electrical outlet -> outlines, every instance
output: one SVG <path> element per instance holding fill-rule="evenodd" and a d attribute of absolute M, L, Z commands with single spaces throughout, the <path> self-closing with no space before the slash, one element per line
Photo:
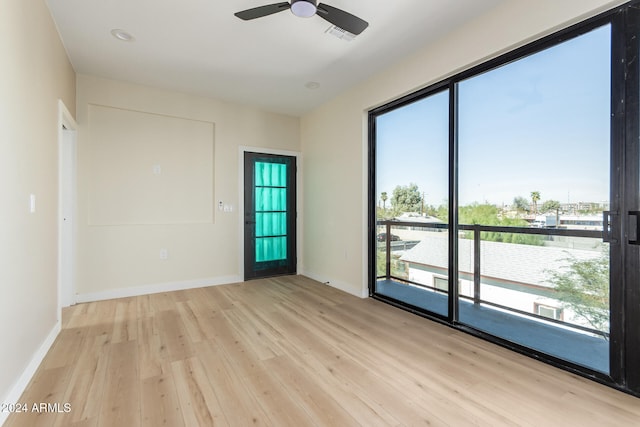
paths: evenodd
<path fill-rule="evenodd" d="M 168 250 L 164 248 L 160 250 L 160 258 L 161 260 L 165 260 L 168 259 Z"/>

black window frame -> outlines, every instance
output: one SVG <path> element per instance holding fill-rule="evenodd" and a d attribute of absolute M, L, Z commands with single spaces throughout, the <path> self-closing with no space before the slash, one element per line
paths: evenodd
<path fill-rule="evenodd" d="M 640 65 L 637 59 L 640 54 L 640 0 L 633 0 L 613 9 L 539 39 L 456 74 L 434 84 L 370 110 L 368 114 L 368 178 L 369 182 L 368 207 L 368 267 L 369 296 L 383 301 L 579 375 L 636 396 L 640 397 L 640 367 L 635 362 L 640 360 L 640 255 L 640 248 L 635 241 L 640 240 L 640 84 Z M 610 374 L 604 374 L 499 338 L 458 322 L 458 287 L 451 285 L 458 282 L 458 152 L 457 111 L 458 83 L 501 66 L 547 49 L 605 25 L 611 25 L 611 142 L 611 230 L 621 237 L 619 243 L 611 245 L 611 281 L 619 285 L 611 287 L 611 314 Z M 376 140 L 376 117 L 397 109 L 445 90 L 449 91 L 449 307 L 448 316 L 441 316 L 376 293 Z"/>

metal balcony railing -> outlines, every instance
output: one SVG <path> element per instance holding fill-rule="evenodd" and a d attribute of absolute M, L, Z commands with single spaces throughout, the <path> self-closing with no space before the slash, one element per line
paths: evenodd
<path fill-rule="evenodd" d="M 574 329 L 602 336 L 609 337 L 608 333 L 573 323 L 536 314 L 495 302 L 483 300 L 481 292 L 481 245 L 482 239 L 481 233 L 486 232 L 554 236 L 587 238 L 604 240 L 602 230 L 581 230 L 550 228 L 540 228 L 459 224 L 457 232 L 473 232 L 473 297 L 459 294 L 459 298 L 471 301 L 475 304 L 481 304 L 536 319 L 541 321 L 559 324 Z M 385 275 L 377 275 L 377 279 L 390 280 L 409 284 L 425 288 L 438 293 L 448 294 L 450 293 L 429 285 L 393 275 L 391 259 L 392 247 L 400 242 L 393 243 L 390 237 L 394 228 L 403 227 L 436 231 L 448 231 L 448 224 L 390 220 L 380 220 L 376 223 L 378 227 L 383 227 L 387 238 L 382 242 L 378 242 L 378 248 L 385 247 Z"/>

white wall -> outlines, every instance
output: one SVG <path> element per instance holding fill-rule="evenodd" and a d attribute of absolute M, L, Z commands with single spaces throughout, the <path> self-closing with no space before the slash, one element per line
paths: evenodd
<path fill-rule="evenodd" d="M 366 113 L 369 109 L 430 84 L 574 23 L 623 3 L 623 1 L 591 0 L 512 0 L 506 2 L 418 52 L 304 116 L 301 122 L 301 140 L 305 161 L 304 205 L 305 215 L 304 231 L 305 239 L 304 252 L 305 272 L 312 277 L 358 295 L 367 295 L 366 251 L 367 203 L 367 146 Z"/>
<path fill-rule="evenodd" d="M 58 128 L 58 99 L 62 99 L 73 114 L 75 107 L 75 76 L 44 1 L 4 0 L 0 4 L 0 143 L 0 326 L 2 330 L 0 341 L 0 403 L 15 402 L 38 363 L 37 356 L 47 349 L 58 327 L 57 296 Z M 36 196 L 36 212 L 30 213 L 29 194 Z M 1 425 L 6 414 L 0 414 Z"/>
<path fill-rule="evenodd" d="M 242 214 L 239 210 L 239 153 L 242 146 L 258 147 L 270 150 L 299 151 L 299 118 L 263 112 L 254 108 L 226 103 L 207 98 L 83 75 L 77 77 L 77 120 L 79 127 L 78 150 L 78 216 L 78 292 L 80 301 L 139 294 L 145 292 L 231 282 L 241 280 L 242 273 L 239 269 L 239 230 Z M 121 131 L 133 130 L 140 136 L 130 139 L 132 157 L 110 156 L 121 151 L 121 147 L 116 147 L 119 133 L 108 127 L 99 128 L 89 112 L 96 110 L 96 106 L 132 111 L 155 116 L 154 120 L 183 122 L 194 121 L 211 125 L 213 132 L 213 161 L 203 163 L 210 170 L 213 180 L 211 201 L 233 206 L 233 212 L 221 212 L 216 208 L 208 221 L 202 221 L 201 210 L 186 213 L 186 221 L 171 220 L 180 216 L 155 215 L 136 199 L 136 188 L 149 188 L 161 192 L 148 201 L 156 206 L 164 187 L 167 195 L 178 191 L 199 193 L 208 186 L 183 185 L 186 181 L 167 181 L 166 187 L 142 181 L 153 179 L 152 166 L 157 163 L 168 162 L 159 178 L 168 179 L 172 167 L 195 160 L 186 150 L 192 150 L 194 145 L 187 141 L 181 146 L 178 140 L 154 149 L 153 132 L 142 131 L 123 122 Z M 99 180 L 117 180 L 122 190 L 120 196 L 112 191 L 108 196 L 111 203 L 130 210 L 125 217 L 137 219 L 126 224 L 117 221 L 97 222 L 87 216 L 93 201 L 104 196 L 101 189 L 110 187 L 92 185 L 98 175 Z M 169 258 L 162 260 L 159 256 L 161 248 L 167 250 Z M 197 184 L 207 177 L 205 173 L 193 178 Z M 109 150 L 108 140 L 113 140 L 114 150 Z M 193 196 L 182 199 L 194 201 Z M 103 158 L 105 163 L 96 168 Z"/>

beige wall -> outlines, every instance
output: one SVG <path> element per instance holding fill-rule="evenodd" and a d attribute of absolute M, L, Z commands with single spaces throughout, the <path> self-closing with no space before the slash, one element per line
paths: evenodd
<path fill-rule="evenodd" d="M 210 223 L 214 222 L 214 123 L 98 105 L 88 105 L 88 132 L 85 139 L 88 150 L 91 154 L 88 167 L 88 224 L 93 226 Z"/>
<path fill-rule="evenodd" d="M 366 111 L 398 97 L 435 82 L 547 34 L 622 3 L 622 1 L 590 0 L 510 0 L 458 30 L 359 85 L 303 117 L 301 123 L 301 140 L 305 161 L 305 196 L 304 257 L 306 274 L 357 295 L 367 295 L 367 242 L 366 238 L 367 184 L 367 154 Z"/>
<path fill-rule="evenodd" d="M 239 229 L 241 217 L 239 210 L 239 147 L 246 146 L 289 151 L 299 151 L 299 119 L 201 97 L 82 75 L 77 80 L 78 162 L 78 279 L 77 290 L 81 301 L 156 290 L 220 283 L 237 280 L 242 276 L 239 266 Z M 134 189 L 128 188 L 126 183 L 160 192 L 156 199 L 177 190 L 198 195 L 206 184 L 206 173 L 196 176 L 194 182 L 205 185 L 197 188 L 175 180 L 169 182 L 168 187 L 154 187 L 152 174 L 152 166 L 167 161 L 159 178 L 169 179 L 172 167 L 195 159 L 183 150 L 193 150 L 193 141 L 185 141 L 182 147 L 175 139 L 163 147 L 154 148 L 151 134 L 131 139 L 131 157 L 122 157 L 122 147 L 112 150 L 104 147 L 111 139 L 118 146 L 113 128 L 100 128 L 88 112 L 97 106 L 108 107 L 152 115 L 163 123 L 170 121 L 197 121 L 213 128 L 213 160 L 204 165 L 213 178 L 211 201 L 233 206 L 233 212 L 222 212 L 216 208 L 208 221 L 202 221 L 200 216 L 181 221 L 179 216 L 160 217 L 136 200 L 132 201 Z M 118 181 L 123 189 L 119 197 L 114 191 L 108 194 L 109 202 L 129 208 L 128 216 L 137 220 L 125 224 L 114 221 L 93 221 L 88 216 L 94 199 L 103 198 L 104 187 L 91 185 L 99 174 L 99 179 Z M 134 118 L 134 124 L 121 123 L 125 132 L 129 129 L 139 134 L 140 120 Z M 160 259 L 160 249 L 167 249 L 168 259 Z M 138 152 L 142 146 L 146 147 L 143 153 Z M 150 198 L 149 203 L 160 205 Z M 182 200 L 194 200 L 192 196 Z"/>
<path fill-rule="evenodd" d="M 57 320 L 57 259 L 58 99 L 62 99 L 73 114 L 75 107 L 75 76 L 44 1 L 4 0 L 0 4 L 0 124 L 0 324 L 3 329 L 0 344 L 0 402 L 8 403 L 9 394 L 14 390 L 28 364 L 55 327 Z M 29 203 L 30 194 L 36 195 L 36 212 L 30 214 Z"/>

